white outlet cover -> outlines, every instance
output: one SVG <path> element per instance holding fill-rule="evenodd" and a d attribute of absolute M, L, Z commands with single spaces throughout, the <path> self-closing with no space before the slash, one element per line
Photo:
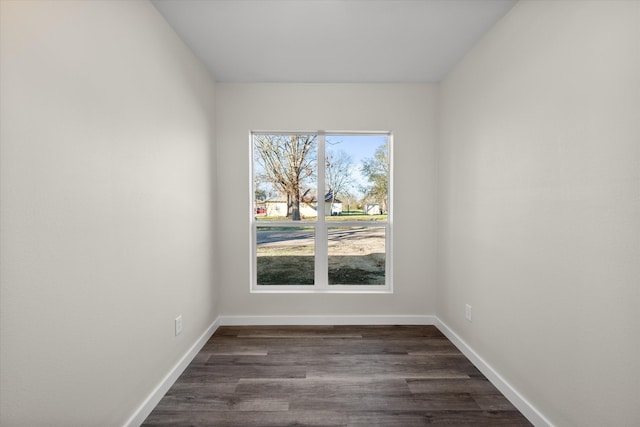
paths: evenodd
<path fill-rule="evenodd" d="M 175 333 L 176 337 L 178 335 L 182 332 L 183 325 L 182 324 L 182 317 L 180 314 L 175 320 Z"/>

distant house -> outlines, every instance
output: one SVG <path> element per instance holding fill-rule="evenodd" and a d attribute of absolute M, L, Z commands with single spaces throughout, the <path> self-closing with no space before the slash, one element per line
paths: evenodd
<path fill-rule="evenodd" d="M 342 202 L 335 197 L 332 189 L 328 189 L 330 190 L 325 194 L 325 214 L 330 213 L 331 216 L 342 215 Z"/>
<path fill-rule="evenodd" d="M 327 214 L 330 210 L 332 216 L 341 215 L 342 215 L 342 203 L 339 199 L 335 199 L 333 203 L 329 202 L 325 202 L 325 207 Z"/>
<path fill-rule="evenodd" d="M 265 215 L 271 217 L 286 216 L 287 212 L 287 201 L 264 201 L 265 209 Z"/>
<path fill-rule="evenodd" d="M 317 217 L 317 201 L 315 196 L 309 195 L 309 190 L 303 194 L 300 204 L 300 214 L 302 218 L 306 218 Z M 285 217 L 287 214 L 287 202 L 280 200 L 268 200 L 263 203 L 265 210 L 265 215 L 269 217 Z M 342 203 L 339 199 L 334 199 L 332 204 L 333 192 L 330 190 L 325 196 L 325 213 L 333 216 L 342 214 Z"/>
<path fill-rule="evenodd" d="M 377 203 L 367 203 L 365 206 L 365 214 L 368 215 L 380 215 L 382 212 L 379 204 Z"/>
<path fill-rule="evenodd" d="M 278 200 L 269 200 L 264 202 L 265 208 L 265 216 L 270 217 L 285 217 L 287 214 L 287 202 Z M 303 200 L 300 204 L 300 213 L 301 217 L 305 218 L 310 217 L 317 217 L 317 203 L 313 202 L 304 202 Z"/>

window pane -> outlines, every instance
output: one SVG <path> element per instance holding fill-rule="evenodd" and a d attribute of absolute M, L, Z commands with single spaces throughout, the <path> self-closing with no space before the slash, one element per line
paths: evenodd
<path fill-rule="evenodd" d="M 333 220 L 380 220 L 387 221 L 388 202 L 389 174 L 389 135 L 326 135 L 325 161 L 325 215 Z"/>
<path fill-rule="evenodd" d="M 385 270 L 386 266 L 385 243 L 386 227 L 332 227 L 328 227 L 328 272 L 330 285 L 385 285 Z"/>
<path fill-rule="evenodd" d="M 256 220 L 286 220 L 297 221 L 302 220 L 313 221 L 317 220 L 317 135 L 287 134 L 253 134 L 253 176 L 254 194 L 253 209 Z"/>
<path fill-rule="evenodd" d="M 311 227 L 264 227 L 260 226 L 256 228 L 257 256 L 257 285 L 313 285 L 315 266 L 314 258 L 315 240 L 315 229 Z"/>

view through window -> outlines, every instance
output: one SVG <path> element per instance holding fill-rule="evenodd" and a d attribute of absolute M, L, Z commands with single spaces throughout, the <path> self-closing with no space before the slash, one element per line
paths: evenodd
<path fill-rule="evenodd" d="M 253 132 L 251 136 L 252 162 L 252 211 L 251 216 L 253 256 L 252 271 L 252 290 L 336 290 L 389 291 L 391 287 L 391 169 L 391 135 L 387 133 L 267 133 Z"/>

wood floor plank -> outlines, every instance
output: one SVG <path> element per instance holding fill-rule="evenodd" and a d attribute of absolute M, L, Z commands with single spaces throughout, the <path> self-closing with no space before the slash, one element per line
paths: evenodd
<path fill-rule="evenodd" d="M 338 398 L 348 396 L 402 396 L 410 398 L 411 394 L 407 382 L 403 379 L 377 380 L 365 378 L 345 379 L 285 379 L 281 380 L 261 379 L 240 379 L 234 393 L 243 396 L 268 396 L 281 398 L 286 396 L 301 399 L 318 396 L 329 396 Z"/>
<path fill-rule="evenodd" d="M 223 379 L 236 380 L 242 378 L 306 378 L 307 367 L 289 366 L 270 366 L 252 365 L 248 366 L 236 365 L 206 365 L 204 366 L 196 366 L 186 370 L 183 375 L 185 380 L 194 379 L 203 379 L 212 380 Z"/>
<path fill-rule="evenodd" d="M 349 412 L 347 427 L 421 427 L 429 425 L 425 412 L 374 412 L 369 411 L 365 412 Z"/>
<path fill-rule="evenodd" d="M 172 386 L 165 396 L 169 396 L 173 394 L 182 394 L 188 396 L 193 394 L 206 395 L 232 395 L 235 393 L 238 386 L 238 380 L 234 379 L 230 381 L 223 381 L 219 380 L 207 382 L 205 381 L 187 381 L 185 376 L 183 377 Z"/>
<path fill-rule="evenodd" d="M 381 338 L 346 339 L 336 338 L 320 338 L 300 337 L 284 339 L 256 338 L 247 338 L 241 337 L 232 339 L 226 337 L 211 344 L 207 344 L 202 350 L 216 354 L 228 354 L 246 352 L 255 352 L 259 354 L 266 352 L 270 354 L 326 355 L 335 354 L 404 354 L 415 353 L 412 355 L 454 354 L 461 354 L 448 340 L 441 338 L 428 338 L 424 339 L 408 338 L 387 339 Z"/>
<path fill-rule="evenodd" d="M 220 327 L 144 422 L 143 426 L 225 426 L 229 427 L 316 426 L 336 427 L 445 425 L 450 426 L 531 426 L 527 420 L 437 328 L 430 326 L 303 326 Z"/>
<path fill-rule="evenodd" d="M 308 426 L 313 427 L 347 427 L 348 423 L 346 414 L 334 411 L 302 411 L 268 412 L 261 411 L 245 412 L 170 411 L 155 411 L 144 422 L 143 426 L 149 427 L 256 427 Z"/>
<path fill-rule="evenodd" d="M 415 363 L 411 364 L 403 363 L 397 364 L 380 362 L 372 363 L 335 364 L 317 365 L 316 364 L 308 366 L 307 373 L 307 378 L 341 378 L 364 377 L 380 379 L 385 378 L 389 379 L 394 378 L 417 379 L 422 378 L 468 378 L 479 373 L 475 367 L 465 358 L 457 358 L 453 359 L 449 358 L 441 358 L 442 362 L 432 361 L 429 363 Z"/>
<path fill-rule="evenodd" d="M 209 356 L 204 365 L 215 365 L 219 366 L 228 365 L 236 366 L 247 365 L 272 366 L 295 366 L 320 367 L 328 366 L 358 369 L 363 366 L 392 366 L 397 368 L 406 367 L 426 369 L 445 368 L 474 370 L 472 365 L 461 353 L 455 354 L 421 355 L 417 356 L 409 354 L 356 354 L 352 355 L 336 354 L 327 355 L 323 354 L 309 355 L 302 357 L 298 354 L 258 354 L 246 352 L 245 353 L 225 354 L 216 353 Z"/>
<path fill-rule="evenodd" d="M 348 418 L 348 427 L 407 427 L 428 426 L 483 427 L 531 427 L 532 425 L 520 413 L 509 411 L 455 411 L 448 410 L 444 411 L 404 412 L 377 412 L 349 413 Z"/>
<path fill-rule="evenodd" d="M 457 410 L 464 411 L 481 409 L 469 394 L 433 394 L 427 398 L 416 396 L 407 397 L 403 396 L 372 396 L 364 395 L 342 396 L 307 396 L 303 399 L 292 399 L 289 406 L 293 410 L 319 410 L 354 411 L 374 411 L 381 412 L 388 411 L 395 412 L 400 411 Z"/>
<path fill-rule="evenodd" d="M 172 388 L 163 398 L 156 408 L 163 411 L 176 411 L 180 410 L 185 411 L 285 411 L 289 410 L 289 397 L 278 398 L 273 396 L 260 395 L 242 396 L 238 395 L 233 391 L 212 391 L 212 388 L 205 385 L 201 385 L 196 387 L 192 386 L 188 388 L 180 387 Z"/>
<path fill-rule="evenodd" d="M 472 394 L 472 396 L 476 402 L 477 402 L 481 409 L 492 411 L 517 411 L 513 404 L 506 399 L 503 395 L 499 394 Z"/>
<path fill-rule="evenodd" d="M 411 379 L 407 380 L 408 387 L 412 393 L 441 393 L 446 392 L 461 393 L 468 392 L 476 395 L 481 394 L 501 394 L 486 378 L 465 378 L 463 379 Z"/>

